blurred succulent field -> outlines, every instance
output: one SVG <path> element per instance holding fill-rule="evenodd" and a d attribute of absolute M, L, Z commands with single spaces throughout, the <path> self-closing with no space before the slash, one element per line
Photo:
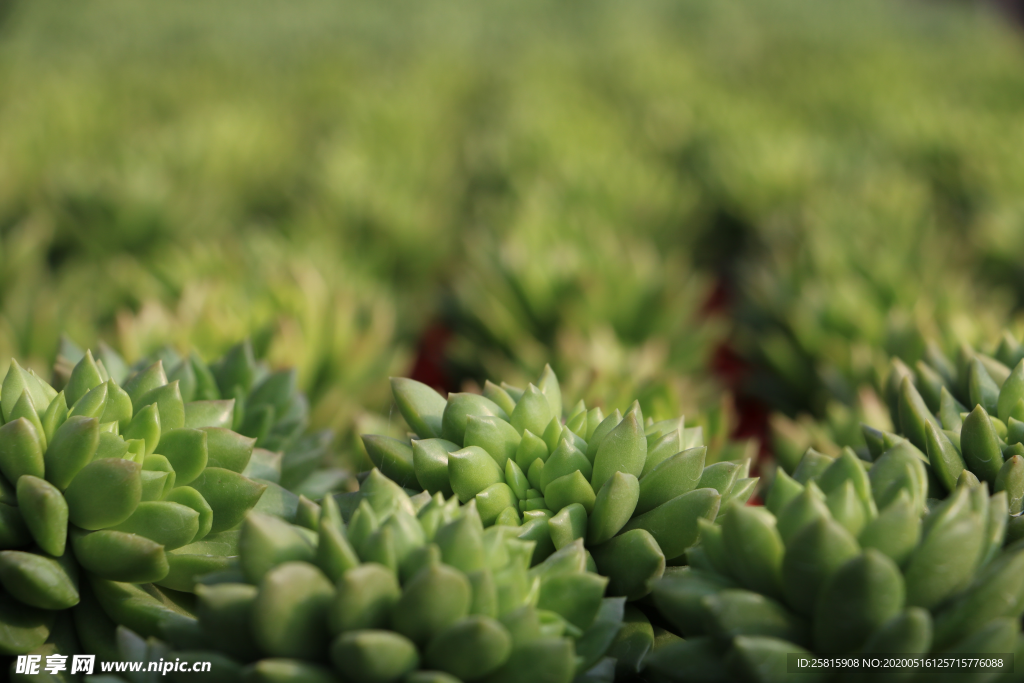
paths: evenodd
<path fill-rule="evenodd" d="M 13 357 L 60 390 L 87 349 L 124 370 L 114 385 L 156 360 L 185 387 L 190 357 L 224 375 L 216 399 L 237 399 L 234 428 L 257 441 L 251 476 L 277 486 L 260 513 L 319 519 L 295 494 L 354 496 L 366 469 L 412 457 L 410 448 L 365 446 L 359 435 L 408 441 L 410 432 L 468 450 L 470 443 L 407 422 L 417 413 L 394 399 L 388 377 L 405 375 L 456 397 L 483 392 L 526 440 L 512 412 L 531 381 L 557 374 L 561 397 L 548 418 L 566 425 L 542 437 L 553 459 L 562 437 L 585 447 L 597 427 L 580 414 L 648 417 L 646 439 L 706 450 L 708 477 L 728 499 L 761 501 L 777 462 L 793 476 L 809 447 L 824 458 L 876 458 L 904 436 L 926 453 L 923 423 L 934 424 L 960 455 L 960 427 L 968 411 L 987 410 L 1007 464 L 1015 455 L 1011 373 L 1022 358 L 1024 287 L 1024 42 L 1018 28 L 985 4 L 955 2 L 764 0 L 594 2 L 384 0 L 379 2 L 182 0 L 174 2 L 15 0 L 0 6 L 0 377 Z M 396 505 L 363 513 L 362 524 L 400 525 L 413 504 L 398 496 Z M 565 632 L 575 643 L 608 616 L 616 627 L 633 613 L 606 604 L 593 624 Z M 443 513 L 445 525 L 471 526 L 476 515 L 462 499 Z M 499 554 L 487 561 L 517 579 L 527 569 Z M 936 465 L 946 492 L 955 493 L 957 477 Z M 976 473 L 969 445 L 956 472 Z M 332 526 L 352 534 L 351 509 Z M 268 398 L 277 384 L 290 383 L 278 404 Z M 245 381 L 235 382 L 230 358 L 242 364 Z M 660 603 L 663 625 L 679 617 Z M 541 500 L 516 489 L 516 504 Z M 908 496 L 925 499 L 917 479 Z"/>
<path fill-rule="evenodd" d="M 807 407 L 826 390 L 850 401 L 853 385 L 868 378 L 874 348 L 916 355 L 933 319 L 947 320 L 960 336 L 1002 319 L 1015 300 L 972 285 L 977 279 L 1016 290 L 1019 205 L 1019 46 L 1013 32 L 982 10 L 863 2 L 828 11 L 805 2 L 642 3 L 627 10 L 614 4 L 442 3 L 426 8 L 394 1 L 363 8 L 306 0 L 295 7 L 186 2 L 156 9 L 107 0 L 71 8 L 48 2 L 18 4 L 5 22 L 0 69 L 5 98 L 0 159 L 5 357 L 17 352 L 45 368 L 61 331 L 87 343 L 101 336 L 133 357 L 167 336 L 209 354 L 221 352 L 244 331 L 260 331 L 299 366 L 314 396 L 339 383 L 357 394 L 368 389 L 343 360 L 359 342 L 380 352 L 373 369 L 402 364 L 427 323 L 440 318 L 457 334 L 446 370 L 452 381 L 515 369 L 533 375 L 548 358 L 571 373 L 570 356 L 613 376 L 636 376 L 625 364 L 699 377 L 726 326 L 699 314 L 717 278 L 735 306 L 740 352 L 771 372 L 755 389 L 789 410 Z M 578 379 L 579 393 L 601 390 L 602 377 Z"/>

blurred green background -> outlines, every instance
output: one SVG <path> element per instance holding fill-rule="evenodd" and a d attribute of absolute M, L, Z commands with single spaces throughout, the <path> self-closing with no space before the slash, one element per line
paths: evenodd
<path fill-rule="evenodd" d="M 914 363 L 930 339 L 948 348 L 995 338 L 1024 301 L 1024 45 L 1019 28 L 986 4 L 900 0 L 716 0 L 413 2 L 179 0 L 175 2 L 7 0 L 0 9 L 0 372 L 13 355 L 44 373 L 54 362 L 61 332 L 85 346 L 104 340 L 132 362 L 167 344 L 215 358 L 245 335 L 271 367 L 294 365 L 311 402 L 313 426 L 334 428 L 340 454 L 351 449 L 351 433 L 389 415 L 388 375 L 409 374 L 446 390 L 480 385 L 486 378 L 525 382 L 551 361 L 570 398 L 621 408 L 636 395 L 655 418 L 684 411 L 719 434 L 762 435 L 768 411 L 845 419 L 872 410 L 861 388 L 876 385 L 892 354 Z"/>

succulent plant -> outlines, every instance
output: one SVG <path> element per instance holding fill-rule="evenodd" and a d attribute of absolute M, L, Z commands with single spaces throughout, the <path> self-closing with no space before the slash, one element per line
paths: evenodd
<path fill-rule="evenodd" d="M 423 492 L 410 497 L 402 488 L 375 470 L 366 477 L 359 492 L 324 498 L 321 506 L 304 498 L 297 525 L 252 511 L 240 529 L 237 565 L 199 579 L 193 617 L 166 613 L 162 624 L 165 639 L 177 649 L 168 657 L 169 647 L 108 626 L 105 633 L 113 646 L 143 654 L 135 660 L 155 657 L 215 660 L 222 679 L 290 681 L 344 681 L 363 683 L 478 681 L 509 682 L 541 680 L 566 683 L 598 664 L 617 635 L 623 620 L 624 599 L 603 597 L 608 579 L 587 571 L 587 555 L 580 541 L 568 545 L 530 569 L 535 542 L 519 539 L 509 526 L 484 528 L 474 501 L 461 507 L 457 498 Z"/>
<path fill-rule="evenodd" d="M 248 511 L 261 502 L 267 484 L 248 478 L 255 439 L 232 431 L 234 400 L 183 400 L 183 378 L 168 379 L 160 360 L 117 382 L 104 362 L 87 351 L 73 368 L 61 392 L 13 360 L 0 389 L 0 410 L 4 423 L 0 430 L 0 581 L 3 585 L 0 651 L 9 654 L 26 652 L 44 643 L 62 612 L 79 603 L 82 584 L 90 583 L 101 603 L 115 600 L 119 585 L 153 583 L 179 591 L 191 590 L 196 575 L 227 566 L 230 553 L 221 551 Z M 124 378 L 123 368 L 115 367 L 115 376 Z"/>
<path fill-rule="evenodd" d="M 910 368 L 898 358 L 892 359 L 882 385 L 886 415 L 875 412 L 877 422 L 862 425 L 863 446 L 859 454 L 867 460 L 877 459 L 889 447 L 905 439 L 917 457 L 925 463 L 928 476 L 928 496 L 942 499 L 954 490 L 962 477 L 986 482 L 993 491 L 1006 491 L 1012 521 L 1010 536 L 1024 535 L 1024 519 L 1018 517 L 1024 508 L 1024 419 L 1024 349 L 1008 330 L 991 355 L 961 344 L 954 361 L 950 361 L 936 343 L 929 344 L 924 358 Z M 777 433 L 776 444 L 783 445 L 782 452 L 791 452 L 815 426 L 807 423 L 801 431 L 790 422 L 788 438 Z M 828 455 L 813 449 L 801 463 L 813 458 L 827 462 Z M 839 448 L 824 435 L 821 440 L 834 455 Z M 780 460 L 784 468 L 792 472 L 791 459 Z M 895 426 L 894 431 L 877 427 L 879 422 Z"/>
<path fill-rule="evenodd" d="M 700 428 L 687 428 L 682 417 L 661 422 L 645 421 L 637 402 L 623 415 L 617 410 L 606 417 L 600 408 L 587 409 L 582 401 L 568 411 L 564 422 L 559 380 L 548 366 L 538 381 L 525 389 L 487 382 L 483 394 L 451 393 L 446 400 L 427 385 L 403 377 L 391 380 L 398 409 L 417 437 L 409 441 L 374 435 L 363 436 L 367 452 L 379 470 L 402 486 L 455 496 L 465 504 L 474 500 L 483 524 L 515 527 L 518 537 L 536 542 L 533 560 L 536 564 L 555 551 L 583 538 L 600 573 L 611 578 L 610 593 L 636 599 L 649 593 L 651 581 L 661 575 L 667 563 L 679 562 L 696 539 L 699 519 L 714 520 L 724 501 L 745 502 L 752 494 L 758 478 L 748 476 L 750 460 L 717 462 L 708 466 Z"/>
<path fill-rule="evenodd" d="M 919 456 L 905 440 L 891 446 L 871 465 L 847 451 L 823 467 L 823 461 L 810 456 L 800 463 L 793 478 L 781 471 L 768 494 L 766 508 L 734 506 L 720 527 L 702 520 L 700 543 L 688 553 L 689 566 L 671 571 L 654 586 L 653 599 L 661 613 L 686 640 L 669 643 L 650 656 L 644 665 L 651 681 L 787 681 L 787 653 L 1004 653 L 1022 650 L 1019 619 L 1024 609 L 1024 546 L 1015 543 L 1003 550 L 1008 496 L 1002 492 L 989 496 L 988 484 L 965 477 L 945 501 L 925 500 L 926 472 Z"/>
<path fill-rule="evenodd" d="M 541 214 L 498 235 L 480 236 L 454 284 L 452 325 L 457 334 L 448 355 L 457 373 L 474 377 L 505 377 L 511 384 L 525 383 L 550 362 L 560 375 L 566 395 L 585 400 L 588 404 L 619 405 L 638 398 L 648 413 L 662 412 L 673 415 L 696 408 L 712 387 L 706 372 L 709 359 L 727 331 L 724 321 L 701 311 L 711 295 L 711 279 L 693 271 L 679 248 L 665 249 L 650 240 L 635 240 L 615 230 L 550 225 L 554 217 Z"/>
<path fill-rule="evenodd" d="M 247 339 L 232 347 L 224 356 L 208 364 L 194 350 L 184 357 L 168 344 L 129 367 L 119 354 L 104 344 L 100 344 L 100 354 L 106 365 L 116 367 L 120 376 L 142 369 L 159 360 L 168 371 L 169 379 L 180 379 L 184 400 L 234 400 L 231 428 L 242 434 L 256 439 L 252 472 L 252 477 L 270 485 L 274 495 L 287 498 L 285 517 L 293 516 L 297 498 L 281 492 L 280 488 L 318 498 L 344 484 L 348 477 L 340 468 L 328 466 L 333 433 L 329 430 L 309 431 L 309 407 L 307 398 L 297 385 L 297 369 L 293 367 L 272 371 L 266 362 L 256 359 L 251 340 Z M 74 363 L 85 353 L 65 337 L 61 342 L 55 366 L 55 383 L 58 387 L 67 381 Z"/>

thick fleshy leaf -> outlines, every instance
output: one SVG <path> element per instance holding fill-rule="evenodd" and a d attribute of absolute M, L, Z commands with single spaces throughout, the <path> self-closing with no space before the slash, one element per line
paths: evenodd
<path fill-rule="evenodd" d="M 433 389 L 424 384 L 408 378 L 396 378 L 392 377 L 391 382 L 393 394 L 400 411 L 407 424 L 415 431 L 420 438 L 440 438 L 442 434 L 442 417 L 447 405 L 445 399 Z"/>
<path fill-rule="evenodd" d="M 964 420 L 961 435 L 961 447 L 966 464 L 979 479 L 993 485 L 1003 462 L 1003 458 L 999 444 L 999 439 L 989 418 L 989 414 L 983 406 L 978 404 Z"/>
<path fill-rule="evenodd" d="M 258 593 L 252 607 L 252 628 L 255 639 L 265 653 L 271 656 L 305 659 L 317 659 L 326 650 L 328 642 L 327 614 L 334 597 L 334 589 L 327 577 L 313 565 L 305 562 L 287 562 L 272 569 L 261 580 Z"/>
<path fill-rule="evenodd" d="M 133 461 L 121 459 L 104 459 L 91 462 L 78 473 L 64 492 L 70 521 L 80 529 L 95 530 L 113 527 L 129 519 L 141 501 L 142 488 L 141 479 L 141 466 Z"/>
<path fill-rule="evenodd" d="M 63 555 L 66 543 L 68 518 L 68 506 L 64 497 L 58 489 L 46 480 L 29 475 L 20 477 L 17 486 L 17 501 L 22 516 L 36 543 L 47 553 L 55 557 Z"/>
<path fill-rule="evenodd" d="M 873 549 L 869 549 L 839 567 L 823 586 L 814 617 L 814 639 L 817 650 L 824 652 L 846 653 L 858 650 L 873 633 L 902 611 L 905 598 L 904 582 L 898 566 L 887 556 Z"/>
<path fill-rule="evenodd" d="M 635 415 L 631 412 L 607 434 L 596 451 L 591 485 L 599 490 L 610 477 L 617 471 L 639 477 L 643 470 L 646 458 L 647 445 L 642 426 L 637 420 Z"/>

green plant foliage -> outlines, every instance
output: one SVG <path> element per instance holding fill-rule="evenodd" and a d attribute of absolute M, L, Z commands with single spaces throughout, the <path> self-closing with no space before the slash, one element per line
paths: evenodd
<path fill-rule="evenodd" d="M 116 614 L 118 604 L 140 590 L 132 584 L 157 584 L 148 590 L 159 597 L 161 588 L 191 592 L 197 575 L 226 567 L 237 543 L 238 525 L 253 506 L 273 508 L 280 496 L 265 501 L 264 492 L 270 484 L 259 479 L 259 458 L 253 458 L 256 439 L 232 430 L 235 400 L 220 401 L 205 394 L 195 401 L 195 384 L 174 371 L 170 381 L 161 360 L 130 372 L 116 356 L 95 357 L 87 350 L 66 374 L 61 392 L 14 360 L 0 387 L 0 539 L 0 582 L 5 590 L 1 652 L 18 655 L 35 649 L 68 624 L 70 609 L 80 604 L 87 584 L 108 614 Z M 211 374 L 204 364 L 200 374 Z"/>
<path fill-rule="evenodd" d="M 550 361 L 561 378 L 567 396 L 584 399 L 590 405 L 621 405 L 637 398 L 648 413 L 670 415 L 694 411 L 710 396 L 706 368 L 716 344 L 721 344 L 726 329 L 721 319 L 701 312 L 710 295 L 709 280 L 690 271 L 682 253 L 662 253 L 652 241 L 635 239 L 610 226 L 589 225 L 584 229 L 559 225 L 556 216 L 541 214 L 494 239 L 480 238 L 473 246 L 466 265 L 454 283 L 455 302 L 452 324 L 458 334 L 448 354 L 456 374 L 478 377 L 502 377 L 514 384 L 525 384 Z"/>
<path fill-rule="evenodd" d="M 786 679 L 787 653 L 869 654 L 886 653 L 906 654 L 1019 651 L 1024 642 L 1021 637 L 1024 549 L 1015 543 L 1003 550 L 1007 498 L 1003 491 L 990 496 L 987 483 L 963 481 L 945 501 L 926 501 L 924 494 L 927 485 L 923 460 L 902 441 L 887 449 L 872 465 L 847 452 L 834 461 L 822 461 L 812 453 L 802 459 L 793 478 L 781 472 L 768 494 L 766 508 L 735 507 L 721 526 L 701 523 L 701 542 L 688 553 L 689 566 L 669 573 L 655 585 L 653 599 L 659 611 L 685 639 L 665 645 L 645 660 L 645 672 L 654 681 L 690 680 L 699 671 L 705 680 L 773 681 Z"/>
<path fill-rule="evenodd" d="M 926 358 L 917 362 L 911 370 L 900 358 L 893 358 L 880 384 L 884 400 L 875 412 L 876 419 L 868 421 L 861 427 L 859 456 L 874 462 L 890 447 L 900 442 L 926 464 L 929 479 L 928 496 L 942 499 L 954 490 L 962 477 L 986 482 L 994 491 L 1006 491 L 1009 511 L 1015 520 L 1021 514 L 1024 495 L 1024 424 L 1018 418 L 1024 416 L 1024 350 L 1011 331 L 1005 331 L 997 343 L 979 351 L 963 343 L 951 358 L 935 343 L 928 344 Z M 790 474 L 794 472 L 793 454 L 801 447 L 822 445 L 822 451 L 815 451 L 820 458 L 835 457 L 844 439 L 830 435 L 828 426 L 810 422 L 796 423 L 776 418 L 775 444 L 780 463 Z M 1024 533 L 1013 521 L 1011 537 Z"/>
<path fill-rule="evenodd" d="M 336 676 L 360 683 L 403 680 L 448 681 L 533 681 L 542 671 L 544 680 L 565 683 L 596 666 L 611 645 L 623 621 L 623 598 L 603 598 L 607 579 L 587 571 L 587 554 L 578 540 L 531 568 L 534 541 L 520 540 L 509 526 L 484 528 L 474 502 L 460 507 L 458 499 L 423 492 L 412 497 L 374 469 L 357 492 L 325 498 L 321 506 L 304 499 L 300 526 L 255 511 L 248 515 L 240 530 L 238 561 L 229 569 L 201 578 L 192 614 L 165 613 L 160 624 L 163 641 L 141 639 L 148 631 L 107 628 L 105 633 L 122 652 L 138 651 L 144 660 L 213 658 L 222 676 L 239 671 L 244 679 L 286 681 L 334 681 Z"/>
<path fill-rule="evenodd" d="M 207 437 L 225 445 L 217 466 L 238 467 L 246 455 L 227 439 L 225 430 L 232 430 L 256 440 L 249 475 L 272 488 L 270 497 L 279 500 L 279 514 L 289 519 L 294 515 L 299 493 L 318 498 L 345 485 L 349 475 L 338 466 L 338 457 L 333 452 L 333 436 L 330 430 L 309 431 L 310 411 L 308 400 L 299 388 L 296 367 L 272 371 L 266 360 L 256 358 L 251 341 L 247 339 L 231 348 L 224 356 L 208 364 L 195 351 L 183 357 L 173 346 L 166 345 L 129 367 L 118 353 L 107 347 L 102 347 L 105 361 L 128 373 L 144 369 L 157 361 L 169 369 L 168 378 L 179 380 L 187 406 L 184 416 L 186 426 L 203 423 L 221 428 Z M 69 380 L 72 367 L 85 353 L 64 337 L 55 366 L 55 376 L 58 387 Z"/>
<path fill-rule="evenodd" d="M 668 563 L 679 562 L 697 538 L 699 519 L 715 520 L 721 506 L 733 499 L 743 503 L 753 494 L 758 478 L 749 476 L 750 456 L 740 451 L 738 461 L 718 459 L 723 453 L 708 454 L 701 427 L 686 427 L 683 417 L 657 422 L 644 418 L 636 401 L 624 415 L 617 410 L 606 417 L 600 407 L 588 410 L 583 401 L 564 411 L 559 381 L 548 366 L 536 383 L 523 388 L 486 383 L 483 394 L 453 393 L 446 399 L 422 383 L 400 377 L 391 380 L 397 407 L 418 438 L 404 440 L 374 435 L 363 436 L 367 453 L 378 469 L 401 486 L 456 496 L 464 503 L 475 501 L 483 525 L 510 526 L 520 538 L 535 541 L 534 563 L 582 538 L 601 573 L 611 578 L 610 593 L 636 599 L 643 597 Z"/>

